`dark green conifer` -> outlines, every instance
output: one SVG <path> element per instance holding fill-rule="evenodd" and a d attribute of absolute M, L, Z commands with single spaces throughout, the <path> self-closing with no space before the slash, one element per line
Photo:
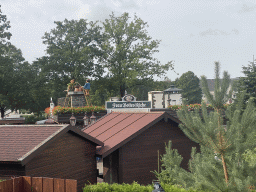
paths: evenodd
<path fill-rule="evenodd" d="M 192 140 L 200 144 L 200 153 L 196 153 L 196 149 L 192 148 L 191 158 L 189 162 L 190 173 L 180 167 L 180 161 L 174 161 L 174 159 L 180 158 L 178 153 L 173 153 L 171 148 L 166 148 L 166 154 L 162 156 L 163 167 L 162 172 L 158 174 L 158 178 L 163 181 L 168 181 L 168 176 L 172 184 L 176 184 L 181 185 L 185 188 L 192 188 L 215 191 L 239 191 L 243 192 L 253 188 L 256 184 L 256 168 L 255 163 L 247 162 L 245 157 L 247 150 L 255 148 L 256 122 L 256 109 L 253 103 L 253 97 L 249 100 L 244 111 L 242 110 L 243 96 L 242 94 L 238 100 L 238 104 L 233 106 L 229 106 L 225 112 L 223 106 L 228 98 L 227 93 L 230 81 L 229 75 L 225 72 L 221 84 L 219 78 L 219 63 L 215 62 L 215 69 L 216 75 L 214 96 L 210 94 L 209 90 L 207 87 L 206 78 L 202 76 L 203 90 L 208 100 L 214 107 L 214 111 L 209 113 L 205 103 L 202 103 L 202 111 L 197 110 L 189 112 L 186 106 L 181 110 L 177 112 L 182 124 L 179 125 L 183 132 Z"/>

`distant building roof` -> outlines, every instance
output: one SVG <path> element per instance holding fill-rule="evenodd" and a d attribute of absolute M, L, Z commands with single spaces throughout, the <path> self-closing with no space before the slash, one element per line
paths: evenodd
<path fill-rule="evenodd" d="M 171 85 L 170 88 L 169 88 L 165 90 L 164 91 L 164 92 L 175 91 L 182 91 L 182 89 L 177 88 L 173 85 Z"/>
<path fill-rule="evenodd" d="M 64 134 L 69 131 L 75 133 L 85 139 L 89 140 L 97 145 L 102 145 L 104 144 L 100 141 L 83 132 L 76 128 L 72 127 L 68 125 L 0 125 L 0 161 L 10 161 L 21 162 L 22 165 L 26 164 L 29 161 L 56 139 L 60 137 Z"/>
<path fill-rule="evenodd" d="M 11 125 L 16 124 L 16 125 L 20 124 L 24 124 L 25 122 L 25 118 L 2 118 L 4 119 L 0 119 L 0 125 L 4 125 L 11 124 Z"/>
<path fill-rule="evenodd" d="M 215 79 L 207 79 L 207 82 L 210 93 L 212 91 L 214 91 L 215 81 Z M 231 78 L 231 84 L 234 80 L 238 80 L 240 78 Z M 202 81 L 200 81 L 200 86 L 202 90 Z M 220 79 L 220 83 L 222 83 L 222 79 Z"/>
<path fill-rule="evenodd" d="M 96 138 L 104 143 L 104 147 L 97 151 L 97 154 L 102 155 L 103 158 L 110 154 L 114 151 L 122 146 L 137 136 L 162 119 L 166 117 L 172 119 L 176 120 L 167 113 L 163 112 L 156 112 L 154 113 L 110 113 L 106 115 L 93 124 L 82 130 L 83 131 L 91 136 Z"/>

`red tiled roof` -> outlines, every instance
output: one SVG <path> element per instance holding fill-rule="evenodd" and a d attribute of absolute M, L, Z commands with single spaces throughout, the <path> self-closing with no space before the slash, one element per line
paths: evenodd
<path fill-rule="evenodd" d="M 96 152 L 104 157 L 111 153 L 141 133 L 154 124 L 162 119 L 166 116 L 170 116 L 166 113 L 162 112 L 158 113 L 110 113 L 105 116 L 97 121 L 93 124 L 82 130 L 86 133 L 98 139 L 104 143 L 104 147 L 103 147 Z"/>
<path fill-rule="evenodd" d="M 42 150 L 54 139 L 69 131 L 72 131 L 89 140 L 99 145 L 103 145 L 103 143 L 96 139 L 88 135 L 76 128 L 72 128 L 71 126 L 67 125 L 0 125 L 0 161 L 19 161 L 23 164 L 26 164 L 34 155 Z"/>

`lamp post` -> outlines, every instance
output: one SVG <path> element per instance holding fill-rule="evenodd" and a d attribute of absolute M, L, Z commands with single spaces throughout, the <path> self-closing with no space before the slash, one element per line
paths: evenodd
<path fill-rule="evenodd" d="M 95 123 L 96 121 L 96 117 L 94 116 L 94 112 L 92 112 L 92 117 L 91 115 L 90 120 L 91 124 Z"/>
<path fill-rule="evenodd" d="M 83 120 L 84 122 L 84 127 L 85 127 L 89 125 L 89 119 L 86 112 L 85 113 Z"/>
<path fill-rule="evenodd" d="M 74 117 L 74 113 L 72 113 L 72 115 L 70 119 L 70 122 L 71 126 L 75 126 L 76 124 L 76 118 Z"/>

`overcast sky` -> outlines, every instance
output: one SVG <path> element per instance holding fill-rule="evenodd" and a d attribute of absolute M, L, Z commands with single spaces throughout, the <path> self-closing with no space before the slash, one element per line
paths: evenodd
<path fill-rule="evenodd" d="M 194 72 L 199 77 L 204 74 L 207 78 L 214 78 L 214 61 L 219 61 L 221 65 L 221 72 L 226 69 L 232 78 L 242 76 L 241 70 L 243 65 L 247 66 L 249 61 L 253 61 L 253 54 L 256 58 L 256 0 L 141 0 L 1 0 L 0 2 L 2 13 L 6 15 L 11 24 L 10 32 L 13 34 L 11 41 L 16 47 L 21 49 L 26 60 L 32 62 L 37 58 L 45 55 L 46 46 L 42 44 L 42 36 L 47 32 L 56 27 L 53 21 L 62 21 L 66 18 L 69 20 L 82 18 L 95 21 L 97 20 L 104 21 L 113 10 L 116 16 L 120 16 L 124 12 L 129 12 L 132 17 L 134 13 L 148 23 L 149 27 L 147 30 L 152 38 L 161 40 L 159 53 L 154 56 L 164 64 L 170 61 L 174 61 L 176 74 L 172 71 L 168 71 L 168 78 L 175 81 L 175 78 L 188 71 Z"/>

